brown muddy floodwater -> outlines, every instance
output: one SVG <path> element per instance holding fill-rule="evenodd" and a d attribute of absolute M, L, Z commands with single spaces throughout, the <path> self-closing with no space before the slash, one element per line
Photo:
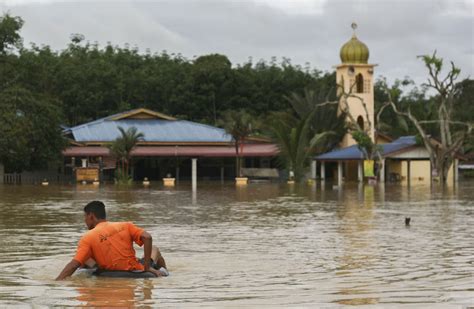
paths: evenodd
<path fill-rule="evenodd" d="M 374 308 L 462 308 L 474 305 L 474 183 L 470 182 L 442 192 L 424 186 L 408 188 L 399 186 L 362 187 L 347 185 L 342 191 L 304 185 L 292 187 L 285 184 L 252 184 L 244 188 L 216 183 L 199 183 L 197 195 L 193 198 L 188 184 L 170 190 L 157 186 L 145 189 L 138 186 L 131 189 L 109 186 L 97 188 L 90 186 L 0 186 L 0 307 L 106 306 L 113 307 L 250 307 L 340 308 L 349 305 Z M 82 207 L 91 200 L 103 200 L 108 208 L 108 219 L 114 221 L 132 221 L 149 231 L 165 256 L 171 273 L 170 277 L 153 279 L 120 279 L 92 278 L 82 274 L 60 283 L 52 281 L 73 255 L 79 238 L 86 230 L 83 220 Z M 404 219 L 411 216 L 411 227 L 405 227 Z"/>

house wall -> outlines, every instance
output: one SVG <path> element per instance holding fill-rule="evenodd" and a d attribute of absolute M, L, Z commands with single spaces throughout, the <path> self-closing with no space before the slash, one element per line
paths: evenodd
<path fill-rule="evenodd" d="M 454 160 L 454 161 L 451 167 L 448 172 L 447 179 L 447 184 L 449 185 L 453 185 L 455 181 L 456 175 L 455 176 L 455 171 L 460 172 L 457 170 L 458 164 L 458 160 Z"/>
<path fill-rule="evenodd" d="M 387 180 L 391 180 L 393 181 L 397 179 L 393 179 L 391 178 L 396 176 L 394 175 L 400 175 L 398 176 L 402 177 L 402 172 L 403 170 L 402 165 L 402 161 L 397 161 L 387 160 L 386 163 L 387 164 L 386 169 L 386 171 L 387 169 L 389 174 Z M 393 175 L 393 176 L 390 175 L 394 174 Z"/>
<path fill-rule="evenodd" d="M 358 161 L 346 161 L 345 168 L 345 181 L 357 181 L 358 179 Z"/>
<path fill-rule="evenodd" d="M 430 161 L 428 160 L 410 160 L 410 180 L 411 184 L 418 183 L 429 183 L 431 174 Z M 402 184 L 408 184 L 408 160 L 389 160 L 388 163 L 388 169 L 390 174 L 397 174 L 400 176 L 400 180 Z M 392 178 L 388 175 L 390 180 Z"/>
<path fill-rule="evenodd" d="M 411 161 L 410 165 L 411 169 L 411 175 L 410 179 L 411 183 L 430 183 L 431 177 L 431 170 L 430 161 L 428 160 L 421 160 L 417 161 Z"/>

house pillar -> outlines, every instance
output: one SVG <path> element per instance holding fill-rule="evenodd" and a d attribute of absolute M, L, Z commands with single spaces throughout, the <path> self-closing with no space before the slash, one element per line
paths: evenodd
<path fill-rule="evenodd" d="M 343 182 L 343 163 L 342 161 L 338 161 L 338 186 L 341 186 Z"/>
<path fill-rule="evenodd" d="M 323 161 L 321 162 L 321 166 L 320 175 L 321 181 L 325 181 L 325 162 Z"/>
<path fill-rule="evenodd" d="M 407 160 L 407 182 L 410 187 L 411 181 L 411 160 Z"/>
<path fill-rule="evenodd" d="M 312 179 L 316 179 L 316 172 L 317 166 L 317 162 L 316 160 L 312 160 L 311 163 L 311 177 Z"/>
<path fill-rule="evenodd" d="M 193 192 L 196 191 L 197 187 L 197 158 L 192 158 L 192 190 Z"/>
<path fill-rule="evenodd" d="M 82 164 L 81 167 L 86 168 L 87 166 L 87 160 L 88 162 L 87 158 L 82 158 L 84 159 L 81 159 Z"/>
<path fill-rule="evenodd" d="M 383 159 L 381 163 L 380 178 L 380 182 L 383 183 L 385 182 L 385 159 Z"/>
<path fill-rule="evenodd" d="M 457 183 L 459 179 L 459 172 L 458 167 L 459 161 L 460 160 L 456 159 L 455 158 L 453 166 L 454 182 Z"/>
<path fill-rule="evenodd" d="M 358 162 L 358 180 L 359 182 L 363 182 L 364 175 L 363 174 L 363 162 L 364 161 L 360 160 Z"/>

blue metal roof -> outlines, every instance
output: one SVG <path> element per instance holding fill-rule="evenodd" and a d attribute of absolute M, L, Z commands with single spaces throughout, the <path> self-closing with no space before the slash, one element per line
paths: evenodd
<path fill-rule="evenodd" d="M 72 134 L 76 142 L 109 142 L 113 141 L 120 136 L 119 126 L 126 130 L 132 127 L 136 127 L 139 132 L 144 133 L 144 142 L 232 142 L 232 137 L 226 133 L 223 129 L 211 126 L 183 120 L 145 119 L 129 119 L 111 120 L 115 115 L 100 119 L 94 121 L 70 128 L 64 131 Z"/>
<path fill-rule="evenodd" d="M 364 155 L 357 145 L 353 145 L 348 147 L 334 150 L 330 152 L 319 155 L 314 158 L 317 160 L 360 160 L 364 159 Z M 390 154 L 416 145 L 416 141 L 415 136 L 403 136 L 394 141 L 390 143 L 380 145 L 383 150 L 382 155 L 385 157 L 390 157 Z"/>

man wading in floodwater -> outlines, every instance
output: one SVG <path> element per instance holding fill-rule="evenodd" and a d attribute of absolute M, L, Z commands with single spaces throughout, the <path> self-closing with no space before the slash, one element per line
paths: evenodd
<path fill-rule="evenodd" d="M 106 221 L 105 205 L 99 201 L 92 201 L 84 207 L 84 218 L 89 231 L 83 235 L 79 242 L 77 252 L 75 256 L 65 267 L 55 280 L 61 280 L 73 274 L 79 267 L 83 266 L 94 267 L 96 263 L 100 270 L 148 271 L 153 273 L 157 276 L 167 276 L 166 263 L 157 247 L 152 246 L 152 239 L 151 235 L 142 229 L 137 227 L 132 222 L 110 222 Z M 136 258 L 133 246 L 133 241 L 140 246 L 144 245 L 144 258 L 140 260 Z"/>

